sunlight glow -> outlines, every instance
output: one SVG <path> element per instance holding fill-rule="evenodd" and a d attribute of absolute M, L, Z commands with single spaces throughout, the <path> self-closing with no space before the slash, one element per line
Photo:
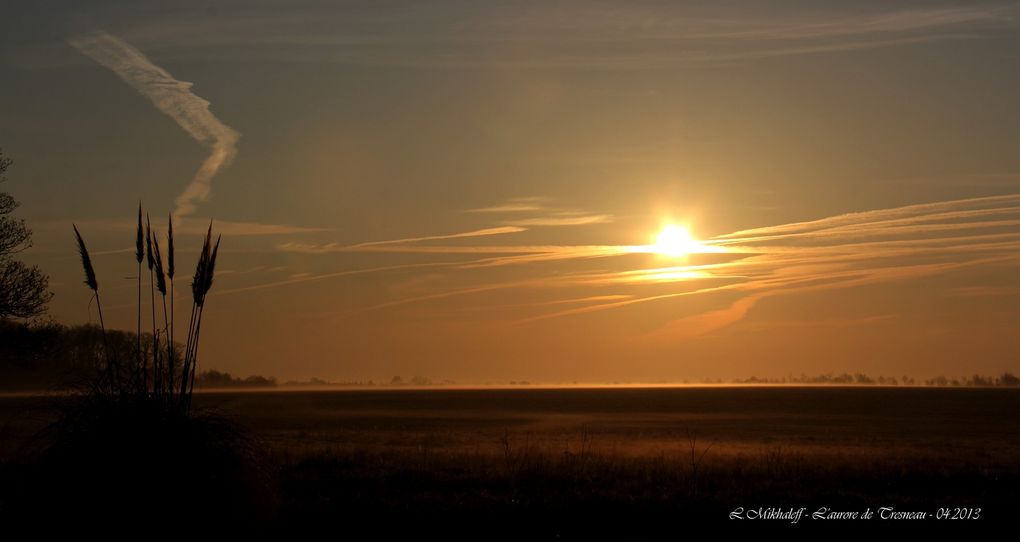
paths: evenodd
<path fill-rule="evenodd" d="M 695 239 L 686 227 L 675 225 L 667 225 L 660 231 L 655 240 L 653 247 L 655 252 L 662 255 L 672 257 L 683 257 L 693 253 L 704 252 L 702 244 Z"/>

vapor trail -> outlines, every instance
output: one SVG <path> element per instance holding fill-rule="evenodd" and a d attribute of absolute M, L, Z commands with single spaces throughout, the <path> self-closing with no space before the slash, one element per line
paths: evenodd
<path fill-rule="evenodd" d="M 209 111 L 209 102 L 190 91 L 192 83 L 175 79 L 169 72 L 153 63 L 136 48 L 120 39 L 105 32 L 99 31 L 70 39 L 68 43 L 99 64 L 110 70 L 152 102 L 158 109 L 171 118 L 192 137 L 200 143 L 210 148 L 211 152 L 182 193 L 176 198 L 175 219 L 194 213 L 197 205 L 208 198 L 213 177 L 223 168 L 229 165 L 236 154 L 236 144 L 241 134 L 224 124 Z"/>

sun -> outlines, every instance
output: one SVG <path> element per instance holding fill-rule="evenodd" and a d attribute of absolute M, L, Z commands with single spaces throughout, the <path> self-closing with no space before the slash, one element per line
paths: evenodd
<path fill-rule="evenodd" d="M 686 227 L 675 225 L 665 225 L 658 234 L 652 247 L 655 252 L 662 255 L 672 257 L 682 257 L 694 253 L 704 252 L 702 244 L 695 239 Z"/>

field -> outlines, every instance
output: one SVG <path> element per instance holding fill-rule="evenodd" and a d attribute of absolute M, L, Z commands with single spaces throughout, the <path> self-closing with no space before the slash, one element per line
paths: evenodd
<path fill-rule="evenodd" d="M 692 521 L 770 528 L 862 527 L 910 529 L 922 526 L 968 528 L 1007 521 L 1020 503 L 1020 389 L 845 387 L 746 387 L 618 388 L 426 389 L 202 393 L 195 399 L 200 407 L 220 412 L 248 427 L 266 452 L 273 527 L 304 528 L 351 523 L 400 530 L 464 528 L 469 525 L 500 525 L 500 531 L 552 535 L 668 528 L 680 535 Z M 50 398 L 0 398 L 6 468 L 16 465 L 18 442 L 44 422 Z M 759 508 L 789 510 L 874 513 L 872 520 L 730 520 L 729 515 L 741 507 L 744 515 Z M 880 520 L 879 508 L 926 513 L 927 519 Z M 939 520 L 939 514 L 961 515 L 980 507 L 979 519 Z"/>

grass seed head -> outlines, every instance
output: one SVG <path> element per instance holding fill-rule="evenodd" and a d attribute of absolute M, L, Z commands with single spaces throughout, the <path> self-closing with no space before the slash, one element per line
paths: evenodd
<path fill-rule="evenodd" d="M 158 291 L 165 296 L 167 292 L 164 272 L 164 268 L 161 253 L 158 242 L 154 243 L 153 244 L 154 267 L 156 282 L 156 286 Z"/>
<path fill-rule="evenodd" d="M 89 288 L 95 292 L 98 292 L 98 284 L 96 276 L 88 251 L 81 235 L 76 226 L 77 225 L 73 225 L 75 235 L 86 279 L 84 282 Z"/>
<path fill-rule="evenodd" d="M 175 271 L 175 252 L 174 247 L 173 224 L 172 215 L 168 217 L 168 243 L 167 266 L 167 275 L 172 281 Z"/>
<path fill-rule="evenodd" d="M 149 270 L 152 271 L 154 266 L 153 250 L 152 246 L 151 225 L 148 215 L 146 215 L 146 234 L 147 256 L 147 265 Z"/>
<path fill-rule="evenodd" d="M 144 256 L 143 236 L 142 213 L 142 206 L 139 202 L 138 213 L 136 245 L 136 259 L 139 264 L 141 263 Z"/>

